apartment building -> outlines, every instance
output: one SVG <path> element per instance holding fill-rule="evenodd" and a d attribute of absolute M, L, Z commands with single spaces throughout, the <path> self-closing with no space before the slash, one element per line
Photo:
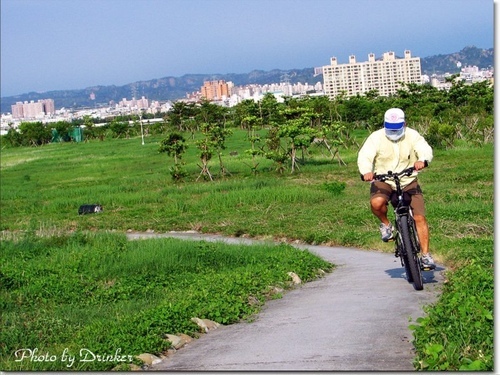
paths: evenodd
<path fill-rule="evenodd" d="M 11 106 L 12 114 L 13 118 L 24 119 L 33 119 L 45 116 L 46 115 L 54 115 L 55 111 L 54 99 L 43 99 L 36 102 L 32 101 L 28 102 L 18 102 Z"/>
<path fill-rule="evenodd" d="M 220 100 L 224 98 L 227 98 L 231 96 L 231 90 L 233 86 L 232 82 L 227 83 L 223 80 L 216 80 L 214 81 L 205 81 L 203 86 L 201 88 L 201 97 L 206 99 L 210 101 L 215 100 Z"/>
<path fill-rule="evenodd" d="M 372 52 L 368 56 L 368 61 L 362 62 L 357 62 L 354 55 L 349 56 L 349 62 L 345 64 L 338 64 L 337 57 L 332 57 L 329 65 L 322 67 L 324 84 L 323 85 L 324 92 L 329 98 L 333 98 L 343 93 L 349 96 L 361 95 L 371 90 L 377 90 L 380 96 L 388 96 L 396 93 L 401 86 L 400 82 L 409 83 L 421 83 L 421 66 L 419 57 L 411 57 L 411 52 L 408 50 L 404 50 L 404 58 L 398 59 L 392 51 L 384 53 L 382 59 L 376 60 L 375 56 Z"/>
<path fill-rule="evenodd" d="M 117 107 L 119 108 L 140 109 L 145 109 L 149 108 L 149 100 L 143 96 L 142 95 L 141 99 L 136 99 L 134 96 L 131 101 L 124 98 L 118 103 Z"/>

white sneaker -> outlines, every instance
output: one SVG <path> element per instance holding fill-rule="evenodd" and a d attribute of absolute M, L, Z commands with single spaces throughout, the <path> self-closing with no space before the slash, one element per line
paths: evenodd
<path fill-rule="evenodd" d="M 422 255 L 421 260 L 422 268 L 427 269 L 433 269 L 436 267 L 433 259 L 430 253 L 426 253 L 428 254 Z"/>
<path fill-rule="evenodd" d="M 390 225 L 384 225 L 386 224 L 381 223 L 379 227 L 381 233 L 382 239 L 382 241 L 387 242 L 393 239 L 393 227 L 391 223 L 388 224 Z"/>

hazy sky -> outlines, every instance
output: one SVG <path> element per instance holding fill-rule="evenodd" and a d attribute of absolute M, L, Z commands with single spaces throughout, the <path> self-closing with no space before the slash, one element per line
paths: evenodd
<path fill-rule="evenodd" d="M 355 54 L 358 61 L 365 61 L 371 51 L 378 57 L 390 50 L 401 56 L 407 48 L 416 56 L 420 57 L 457 52 L 470 44 L 483 49 L 494 47 L 494 0 L 1 0 L 1 96 L 10 96 L 29 92 L 85 88 L 96 85 L 122 85 L 137 81 L 195 73 L 205 74 L 246 73 L 256 69 L 264 70 L 314 67 L 328 65 L 333 55 L 342 63 L 347 62 L 349 55 Z"/>

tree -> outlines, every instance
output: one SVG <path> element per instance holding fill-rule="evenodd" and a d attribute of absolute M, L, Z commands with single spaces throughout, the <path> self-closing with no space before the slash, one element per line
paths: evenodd
<path fill-rule="evenodd" d="M 194 122 L 198 125 L 201 124 L 200 129 L 206 138 L 198 143 L 199 148 L 202 152 L 202 174 L 209 176 L 211 180 L 212 177 L 207 164 L 213 153 L 216 153 L 219 161 L 220 171 L 221 175 L 224 176 L 230 173 L 224 165 L 222 157 L 222 152 L 226 147 L 225 142 L 227 137 L 232 133 L 231 130 L 226 128 L 226 117 L 228 113 L 227 108 L 214 104 L 204 99 L 197 108 L 195 112 Z"/>
<path fill-rule="evenodd" d="M 285 169 L 285 163 L 288 158 L 288 154 L 286 149 L 281 145 L 281 139 L 279 133 L 279 124 L 275 123 L 272 123 L 267 135 L 265 142 L 265 149 L 263 146 L 261 149 L 262 154 L 268 159 L 273 161 L 277 166 L 275 170 L 282 174 Z"/>
<path fill-rule="evenodd" d="M 110 129 L 113 134 L 116 138 L 119 138 L 124 136 L 128 136 L 129 126 L 128 122 L 124 121 L 120 121 L 118 117 L 114 119 L 113 119 L 110 125 Z"/>
<path fill-rule="evenodd" d="M 94 139 L 95 138 L 97 133 L 95 128 L 94 123 L 92 119 L 89 115 L 85 115 L 83 118 L 83 124 L 85 127 L 86 138 Z"/>
<path fill-rule="evenodd" d="M 303 150 L 308 147 L 313 141 L 317 133 L 310 125 L 313 114 L 307 111 L 306 109 L 298 107 L 294 108 L 286 108 L 283 112 L 285 119 L 286 117 L 285 123 L 279 126 L 278 131 L 279 137 L 284 137 L 287 144 L 287 152 L 290 158 L 291 164 L 291 172 L 292 174 L 299 165 L 297 159 L 297 150 Z"/>
<path fill-rule="evenodd" d="M 13 147 L 22 146 L 22 135 L 11 125 L 13 124 L 9 124 L 9 130 L 8 128 L 7 134 L 2 137 L 2 142 L 5 138 L 5 141 Z"/>
<path fill-rule="evenodd" d="M 201 130 L 204 135 L 204 138 L 196 142 L 197 146 L 200 151 L 200 159 L 202 166 L 198 165 L 201 170 L 200 174 L 196 180 L 197 181 L 201 176 L 208 177 L 212 182 L 213 180 L 212 175 L 208 167 L 208 163 L 212 158 L 215 146 L 216 145 L 212 138 L 210 134 L 210 125 L 204 122 L 201 126 Z"/>
<path fill-rule="evenodd" d="M 243 119 L 242 124 L 244 123 L 246 128 L 248 132 L 247 136 L 251 144 L 251 149 L 245 150 L 245 153 L 251 155 L 252 159 L 252 164 L 251 168 L 253 173 L 256 174 L 257 172 L 257 168 L 259 163 L 256 162 L 256 156 L 262 152 L 256 148 L 256 144 L 261 140 L 259 135 L 256 131 L 259 123 L 259 119 L 255 116 L 248 116 Z"/>
<path fill-rule="evenodd" d="M 217 124 L 215 123 L 224 125 L 225 123 L 228 112 L 227 108 L 214 104 L 206 100 L 203 100 L 200 105 L 195 111 L 195 116 L 199 123 L 205 122 L 206 123 Z"/>
<path fill-rule="evenodd" d="M 161 153 L 165 152 L 168 155 L 174 157 L 174 166 L 170 168 L 171 176 L 174 181 L 179 181 L 183 179 L 187 174 L 183 168 L 183 163 L 181 162 L 182 156 L 188 148 L 185 138 L 178 132 L 173 132 L 160 142 L 159 152 Z"/>
<path fill-rule="evenodd" d="M 178 131 L 186 131 L 185 124 L 186 120 L 194 117 L 196 111 L 193 103 L 187 103 L 180 101 L 178 101 L 173 104 L 173 106 L 168 112 L 167 116 L 169 124 L 172 128 Z"/>
<path fill-rule="evenodd" d="M 318 139 L 321 144 L 324 144 L 333 159 L 334 159 L 336 155 L 340 166 L 341 165 L 347 165 L 340 156 L 339 150 L 339 146 L 344 144 L 342 133 L 345 127 L 339 122 L 333 122 L 335 123 L 326 124 L 322 125 L 318 133 Z"/>
<path fill-rule="evenodd" d="M 73 128 L 73 124 L 69 122 L 65 121 L 57 121 L 53 126 L 53 128 L 60 139 L 61 140 L 65 142 L 71 141 L 71 137 L 70 133 Z"/>
<path fill-rule="evenodd" d="M 150 125 L 151 134 L 153 135 L 157 135 L 162 134 L 167 131 L 167 126 L 168 124 L 166 120 L 165 119 L 161 122 L 154 122 L 154 123 Z"/>
<path fill-rule="evenodd" d="M 436 120 L 431 120 L 429 127 L 429 131 L 425 138 L 430 145 L 435 148 L 453 148 L 453 143 L 456 137 L 456 128 L 448 123 L 442 123 Z"/>
<path fill-rule="evenodd" d="M 239 103 L 231 109 L 232 123 L 233 121 L 234 126 L 238 126 L 243 129 L 247 129 L 247 125 L 244 120 L 248 117 L 253 116 L 260 119 L 260 112 L 257 103 L 253 100 L 247 99 Z"/>
<path fill-rule="evenodd" d="M 222 176 L 226 176 L 227 174 L 231 174 L 227 169 L 224 164 L 222 158 L 222 151 L 226 149 L 226 145 L 225 144 L 226 138 L 232 134 L 231 130 L 225 128 L 219 124 L 210 127 L 209 133 L 210 131 L 210 137 L 214 144 L 214 148 L 219 160 L 220 171 Z"/>
<path fill-rule="evenodd" d="M 272 122 L 278 121 L 279 111 L 279 104 L 275 96 L 271 93 L 266 93 L 262 99 L 257 103 L 259 110 L 260 123 L 261 127 L 268 126 Z"/>
<path fill-rule="evenodd" d="M 19 131 L 21 135 L 22 141 L 22 146 L 37 146 L 45 144 L 50 142 L 52 138 L 52 134 L 50 129 L 41 122 L 24 122 L 19 125 Z"/>

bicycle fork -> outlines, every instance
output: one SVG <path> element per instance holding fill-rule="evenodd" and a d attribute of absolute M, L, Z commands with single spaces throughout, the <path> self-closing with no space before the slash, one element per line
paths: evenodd
<path fill-rule="evenodd" d="M 394 252 L 395 257 L 399 257 L 401 262 L 401 266 L 405 267 L 404 266 L 404 256 L 403 251 L 405 251 L 403 246 L 402 245 L 402 239 L 400 233 L 400 231 L 396 228 L 395 232 L 394 241 L 395 245 Z"/>
<path fill-rule="evenodd" d="M 395 234 L 394 238 L 395 246 L 395 257 L 400 257 L 402 266 L 404 266 L 404 254 L 402 252 L 409 250 L 404 248 L 403 243 L 400 232 L 401 222 L 401 217 L 410 215 L 409 211 L 409 207 L 401 205 L 402 197 L 403 196 L 399 196 L 400 202 L 398 206 L 395 210 Z"/>

